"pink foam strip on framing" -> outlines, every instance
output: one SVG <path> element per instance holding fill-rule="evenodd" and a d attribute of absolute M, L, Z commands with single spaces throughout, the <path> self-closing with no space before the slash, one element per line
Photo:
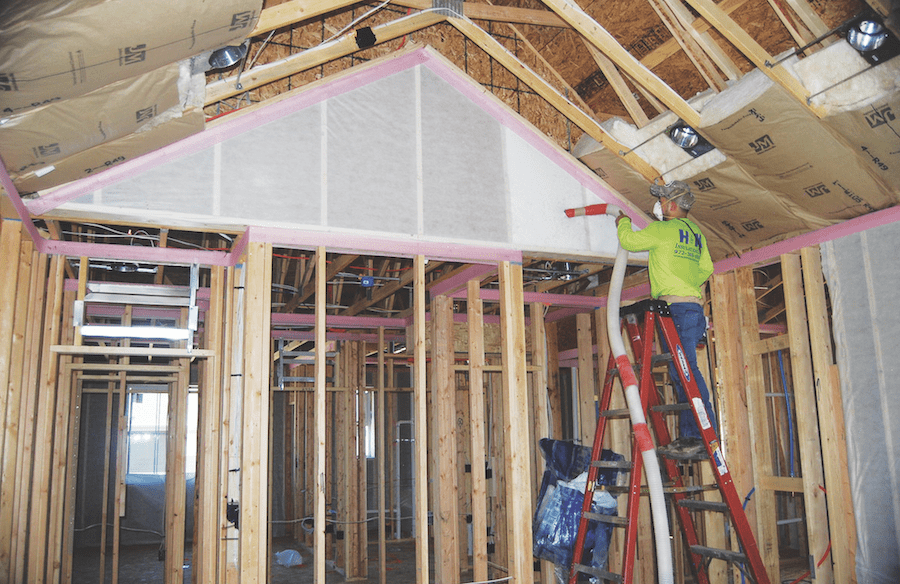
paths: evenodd
<path fill-rule="evenodd" d="M 749 251 L 739 256 L 725 259 L 715 263 L 715 273 L 723 273 L 741 267 L 749 266 L 775 258 L 783 254 L 794 252 L 800 249 L 830 241 L 888 224 L 900 221 L 900 206 L 894 206 L 886 209 L 874 212 L 814 231 L 809 232 L 756 250 Z"/>
<path fill-rule="evenodd" d="M 404 318 L 326 315 L 326 326 L 333 327 L 360 328 L 375 328 L 381 326 L 388 328 L 405 328 L 407 323 Z M 287 326 L 291 325 L 308 326 L 315 326 L 315 314 L 295 314 L 273 313 L 271 317 L 271 324 L 275 326 Z"/>
<path fill-rule="evenodd" d="M 119 260 L 145 261 L 159 263 L 193 264 L 223 266 L 231 266 L 232 262 L 229 254 L 225 252 L 174 248 L 164 248 L 144 246 L 133 246 L 50 240 L 42 239 L 43 243 L 40 250 L 44 253 L 78 257 L 86 257 Z"/>
<path fill-rule="evenodd" d="M 265 228 L 252 226 L 248 230 L 251 241 L 305 248 L 309 249 L 321 246 L 334 250 L 353 251 L 361 251 L 377 255 L 410 257 L 422 255 L 430 259 L 454 261 L 487 262 L 507 261 L 522 262 L 521 251 L 503 248 L 495 248 L 416 240 L 402 241 L 363 235 L 322 231 L 302 231 L 278 228 Z"/>

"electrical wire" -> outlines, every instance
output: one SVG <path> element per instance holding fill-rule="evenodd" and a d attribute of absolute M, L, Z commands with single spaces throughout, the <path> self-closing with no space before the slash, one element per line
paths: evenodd
<path fill-rule="evenodd" d="M 788 392 L 786 377 L 783 360 L 782 350 L 777 350 L 777 358 L 779 366 L 785 400 L 785 406 L 787 415 L 789 442 L 789 462 L 790 476 L 795 477 L 794 433 L 793 428 L 793 423 L 791 409 L 790 396 Z"/>

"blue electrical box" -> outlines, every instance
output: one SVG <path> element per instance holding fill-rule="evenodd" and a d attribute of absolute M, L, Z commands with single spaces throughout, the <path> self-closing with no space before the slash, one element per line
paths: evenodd
<path fill-rule="evenodd" d="M 372 276 L 362 276 L 361 279 L 361 286 L 364 287 L 369 288 L 374 287 L 374 277 Z"/>

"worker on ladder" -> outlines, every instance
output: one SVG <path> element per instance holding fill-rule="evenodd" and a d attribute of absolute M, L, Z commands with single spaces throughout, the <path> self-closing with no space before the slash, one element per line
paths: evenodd
<path fill-rule="evenodd" d="M 713 266 L 706 240 L 699 227 L 687 217 L 696 199 L 689 185 L 682 181 L 674 181 L 665 185 L 650 185 L 650 194 L 658 199 L 654 205 L 653 214 L 658 220 L 639 231 L 633 231 L 630 217 L 621 212 L 616 219 L 618 238 L 622 247 L 630 252 L 649 251 L 649 274 L 652 297 L 669 303 L 672 317 L 713 429 L 717 434 L 717 426 L 707 386 L 697 366 L 696 348 L 706 331 L 706 321 L 703 310 L 701 287 L 713 272 Z M 658 450 L 671 458 L 687 460 L 704 457 L 705 449 L 692 410 L 688 409 L 680 411 L 679 426 L 679 438 Z M 673 363 L 669 363 L 671 376 L 679 401 L 683 403 L 687 400 Z"/>

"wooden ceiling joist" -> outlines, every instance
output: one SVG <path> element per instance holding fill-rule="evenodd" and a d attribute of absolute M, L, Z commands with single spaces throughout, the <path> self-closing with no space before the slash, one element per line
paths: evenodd
<path fill-rule="evenodd" d="M 523 24 L 563 28 L 570 28 L 569 24 L 552 11 L 521 8 L 513 6 L 495 6 L 489 3 L 469 2 L 463 2 L 463 16 L 475 20 L 481 20 L 515 24 Z M 433 8 L 433 0 L 395 0 L 393 4 L 410 8 L 422 10 Z"/>
<path fill-rule="evenodd" d="M 598 67 L 603 74 L 629 114 L 634 124 L 639 128 L 646 126 L 649 122 L 649 119 L 641 107 L 624 78 L 612 62 L 602 53 L 591 44 L 585 40 L 584 43 Z"/>
<path fill-rule="evenodd" d="M 656 170 L 632 152 L 626 155 L 619 154 L 625 150 L 624 146 L 613 139 L 600 127 L 596 120 L 590 117 L 559 93 L 543 79 L 522 63 L 495 39 L 469 19 L 449 18 L 447 21 L 538 94 L 577 126 L 612 152 L 621 157 L 638 172 L 650 181 L 660 176 Z"/>
<path fill-rule="evenodd" d="M 250 35 L 251 37 L 260 35 L 294 23 L 300 22 L 359 3 L 359 0 L 289 0 L 289 1 L 264 9 L 261 13 L 256 26 Z"/>
<path fill-rule="evenodd" d="M 726 86 L 724 78 L 720 74 L 708 53 L 703 37 L 690 25 L 693 19 L 688 11 L 679 0 L 648 0 L 652 7 L 709 86 L 718 92 L 724 90 Z"/>
<path fill-rule="evenodd" d="M 237 87 L 237 75 L 207 84 L 205 105 L 209 105 L 328 62 L 354 53 L 360 50 L 356 42 L 355 34 L 349 33 L 336 40 L 328 42 L 280 60 L 255 67 L 240 74 L 240 88 Z M 402 17 L 388 23 L 372 28 L 377 44 L 389 41 L 444 21 L 446 17 L 436 12 L 426 12 Z"/>
<path fill-rule="evenodd" d="M 544 2 L 598 49 L 608 57 L 621 69 L 626 72 L 639 84 L 643 86 L 660 99 L 664 104 L 689 125 L 698 127 L 700 120 L 699 113 L 695 110 L 677 93 L 637 60 L 624 48 L 600 25 L 577 5 L 569 0 L 544 0 Z"/>
<path fill-rule="evenodd" d="M 294 311 L 298 305 L 311 297 L 315 291 L 316 283 L 314 281 L 307 284 L 278 311 L 282 313 L 290 313 Z M 348 266 L 360 256 L 357 255 L 348 254 L 339 256 L 337 259 L 332 260 L 331 264 L 326 271 L 325 278 L 327 282 L 336 276 L 338 273 Z"/>

